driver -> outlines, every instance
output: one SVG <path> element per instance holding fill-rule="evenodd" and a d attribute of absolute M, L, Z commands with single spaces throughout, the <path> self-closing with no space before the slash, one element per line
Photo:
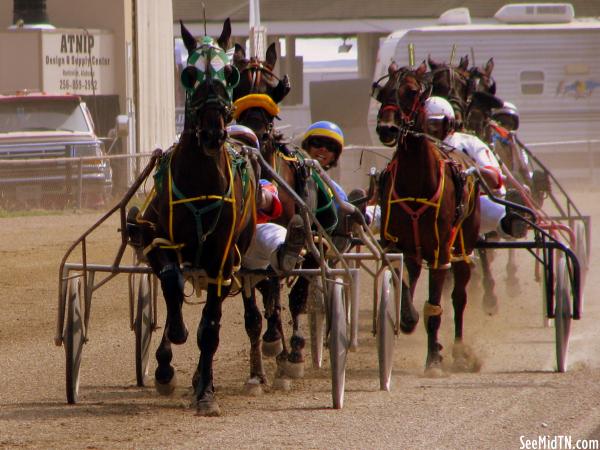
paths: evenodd
<path fill-rule="evenodd" d="M 486 144 L 474 135 L 454 131 L 454 111 L 451 105 L 443 97 L 429 97 L 425 102 L 426 124 L 426 133 L 442 141 L 449 146 L 468 155 L 478 169 L 486 184 L 492 188 L 497 195 L 503 196 L 507 193 L 504 185 L 507 179 L 503 173 L 497 160 Z M 502 235 L 517 238 L 525 237 L 527 231 L 526 224 L 515 215 L 507 210 L 505 206 L 494 202 L 486 195 L 480 195 L 481 219 L 480 229 L 482 234 L 498 230 Z"/>
<path fill-rule="evenodd" d="M 242 259 L 242 266 L 248 270 L 266 270 L 269 266 L 277 272 L 289 272 L 295 268 L 300 259 L 300 255 L 305 242 L 305 232 L 302 218 L 297 214 L 293 216 L 288 224 L 287 229 L 270 221 L 279 217 L 282 212 L 282 206 L 278 196 L 277 188 L 270 181 L 259 179 L 260 187 L 256 200 L 257 216 L 257 223 L 255 233 L 248 249 Z M 245 145 L 259 149 L 259 140 L 251 129 L 242 125 L 232 125 L 226 128 L 229 137 Z"/>

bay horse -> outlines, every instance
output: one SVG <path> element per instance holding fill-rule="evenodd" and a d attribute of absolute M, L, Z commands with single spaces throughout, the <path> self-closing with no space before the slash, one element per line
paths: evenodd
<path fill-rule="evenodd" d="M 262 61 L 254 57 L 248 60 L 242 46 L 236 43 L 234 52 L 233 61 L 240 74 L 240 81 L 233 92 L 234 107 L 233 116 L 237 123 L 248 127 L 253 130 L 259 140 L 261 154 L 272 167 L 277 167 L 279 173 L 289 186 L 294 186 L 295 181 L 290 165 L 286 163 L 278 167 L 276 163 L 278 142 L 282 136 L 277 134 L 273 122 L 279 111 L 278 103 L 289 93 L 289 83 L 286 76 L 282 81 L 273 72 L 277 57 L 275 45 L 271 43 L 266 52 L 266 60 Z M 278 362 L 284 362 L 288 354 L 284 337 L 281 315 L 281 289 L 279 277 L 269 277 L 256 283 L 256 287 L 261 293 L 265 310 L 265 317 L 267 321 L 267 329 L 262 337 L 262 344 L 256 355 L 262 362 L 262 355 L 273 357 L 280 355 Z M 292 199 L 284 189 L 278 189 L 278 195 L 282 204 L 282 214 L 276 221 L 286 226 L 295 212 Z M 259 315 L 252 321 L 246 323 L 246 329 L 252 341 L 261 341 L 262 319 Z M 243 289 L 244 302 L 249 301 L 255 303 L 255 289 Z M 259 379 L 261 384 L 267 383 L 264 374 Z"/>
<path fill-rule="evenodd" d="M 490 111 L 494 108 L 501 106 L 500 101 L 491 93 L 496 91 L 496 86 L 491 74 L 494 67 L 493 57 L 488 61 L 484 68 L 474 67 L 468 68 L 468 56 L 464 56 L 457 67 L 444 63 L 440 63 L 428 58 L 428 62 L 431 69 L 432 94 L 446 98 L 450 102 L 454 109 L 456 117 L 456 126 L 459 130 L 464 128 L 468 129 L 487 143 L 490 142 L 483 136 L 488 128 Z M 492 251 L 485 249 L 477 249 L 481 265 L 483 292 L 482 304 L 485 311 L 492 316 L 498 309 L 498 300 L 495 290 L 495 281 L 491 271 L 491 259 Z M 509 274 L 514 273 L 514 252 L 510 251 L 507 269 Z M 518 281 L 513 278 L 514 287 Z"/>
<path fill-rule="evenodd" d="M 171 365 L 173 344 L 184 344 L 188 335 L 182 313 L 184 274 L 195 276 L 194 288 L 208 291 L 197 333 L 197 343 L 200 350 L 200 357 L 192 382 L 194 389 L 194 401 L 198 415 L 211 416 L 220 414 L 213 383 L 213 358 L 218 347 L 222 305 L 231 288 L 232 277 L 253 236 L 255 225 L 255 176 L 248 161 L 226 142 L 226 124 L 231 120 L 232 90 L 240 77 L 225 51 L 229 48 L 231 28 L 228 18 L 216 43 L 211 37 L 203 37 L 199 43 L 181 22 L 181 34 L 189 55 L 187 67 L 182 71 L 181 80 L 186 90 L 185 119 L 184 128 L 179 141 L 170 151 L 165 153 L 156 171 L 154 195 L 139 220 L 143 225 L 144 252 L 153 271 L 160 280 L 167 312 L 163 335 L 156 353 L 158 365 L 155 372 L 155 385 L 160 393 L 172 393 L 175 383 L 175 368 Z M 252 310 L 245 304 L 247 316 L 257 312 Z"/>
<path fill-rule="evenodd" d="M 247 58 L 244 49 L 236 44 L 234 55 L 234 62 L 240 73 L 240 82 L 234 90 L 235 107 L 234 114 L 237 123 L 247 126 L 255 132 L 259 140 L 263 157 L 270 164 L 289 186 L 305 200 L 322 226 L 331 234 L 340 223 L 333 200 L 333 196 L 315 171 L 309 170 L 303 163 L 306 156 L 302 151 L 291 146 L 275 128 L 274 122 L 279 112 L 279 104 L 289 92 L 291 88 L 287 75 L 280 79 L 274 72 L 277 57 L 276 46 L 272 44 L 267 48 L 265 61 L 255 57 Z M 300 328 L 300 315 L 306 313 L 309 281 L 306 277 L 299 277 L 289 293 L 289 307 L 292 318 L 292 333 L 289 352 L 284 339 L 281 323 L 280 288 L 279 279 L 271 279 L 257 285 L 267 303 L 274 308 L 268 317 L 268 327 L 263 337 L 263 350 L 266 355 L 273 356 L 277 352 L 278 363 L 286 362 L 285 371 L 290 378 L 299 378 L 303 376 L 305 339 Z M 295 200 L 283 190 L 279 190 L 279 195 L 283 208 L 283 213 L 276 222 L 285 226 L 297 211 Z M 303 268 L 319 268 L 318 262 L 309 253 L 303 264 Z"/>
<path fill-rule="evenodd" d="M 427 68 L 425 61 L 415 69 L 399 67 L 393 62 L 389 67 L 385 86 L 374 85 L 377 100 L 381 103 L 377 121 L 377 131 L 383 143 L 396 148 L 392 159 L 380 177 L 381 239 L 386 249 L 404 252 L 408 279 L 403 281 L 401 314 L 404 332 L 412 332 L 418 320 L 413 301 L 416 285 L 425 260 L 429 269 L 429 296 L 424 305 L 423 318 L 428 337 L 426 363 L 426 373 L 434 375 L 441 370 L 442 355 L 438 335 L 442 315 L 441 296 L 447 269 L 452 268 L 454 279 L 452 295 L 455 328 L 453 353 L 455 370 L 478 371 L 480 364 L 463 345 L 463 316 L 467 300 L 466 287 L 470 277 L 469 256 L 475 247 L 479 231 L 479 207 L 477 183 L 460 171 L 458 164 L 442 151 L 441 146 L 424 133 L 425 121 L 424 102 L 431 92 L 425 78 Z"/>

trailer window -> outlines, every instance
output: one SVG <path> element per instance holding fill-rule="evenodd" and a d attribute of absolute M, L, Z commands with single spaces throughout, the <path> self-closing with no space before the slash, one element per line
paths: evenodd
<path fill-rule="evenodd" d="M 521 90 L 522 94 L 529 95 L 539 95 L 543 93 L 544 83 L 544 72 L 540 71 L 524 71 L 520 73 Z"/>

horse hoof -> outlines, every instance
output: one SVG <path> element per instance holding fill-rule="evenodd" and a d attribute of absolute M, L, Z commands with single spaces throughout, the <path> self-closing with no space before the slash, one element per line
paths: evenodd
<path fill-rule="evenodd" d="M 419 321 L 419 314 L 414 307 L 410 309 L 408 314 L 401 312 L 400 329 L 404 334 L 411 334 L 415 329 Z"/>
<path fill-rule="evenodd" d="M 204 417 L 217 417 L 221 415 L 220 408 L 215 400 L 205 400 L 199 401 L 194 402 L 196 407 L 196 415 Z"/>
<path fill-rule="evenodd" d="M 287 392 L 291 390 L 291 379 L 282 377 L 278 377 L 273 380 L 272 388 L 274 389 L 282 391 Z"/>
<path fill-rule="evenodd" d="M 167 396 L 171 395 L 174 391 L 177 385 L 177 376 L 175 371 L 172 377 L 168 382 L 162 382 L 155 378 L 154 382 L 156 391 L 163 396 Z"/>
<path fill-rule="evenodd" d="M 424 376 L 428 378 L 442 378 L 447 376 L 444 372 L 441 366 L 441 364 L 435 364 L 428 367 L 426 368 L 424 372 Z"/>
<path fill-rule="evenodd" d="M 275 357 L 283 351 L 283 344 L 281 339 L 280 339 L 270 342 L 263 340 L 262 343 L 262 352 L 265 357 Z"/>
<path fill-rule="evenodd" d="M 247 395 L 254 396 L 261 396 L 264 392 L 262 385 L 261 379 L 258 377 L 253 377 L 248 379 L 245 384 L 244 389 Z"/>
<path fill-rule="evenodd" d="M 292 362 L 288 361 L 285 367 L 285 373 L 289 378 L 294 379 L 300 379 L 304 377 L 304 367 L 305 369 L 304 361 L 300 362 Z"/>
<path fill-rule="evenodd" d="M 492 316 L 497 314 L 499 310 L 498 299 L 495 294 L 486 294 L 483 298 L 483 304 L 482 302 L 484 312 L 489 315 Z"/>
<path fill-rule="evenodd" d="M 452 354 L 453 358 L 452 371 L 464 373 L 476 373 L 480 371 L 482 364 L 479 358 L 475 354 L 471 348 L 461 343 L 455 343 L 453 349 Z"/>
<path fill-rule="evenodd" d="M 169 325 L 166 330 L 166 337 L 172 344 L 176 345 L 180 345 L 184 344 L 187 340 L 189 334 L 187 328 L 182 321 L 181 326 L 173 327 Z"/>

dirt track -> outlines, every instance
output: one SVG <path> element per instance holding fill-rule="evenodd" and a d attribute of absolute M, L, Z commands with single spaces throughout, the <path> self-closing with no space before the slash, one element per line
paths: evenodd
<path fill-rule="evenodd" d="M 349 355 L 344 410 L 331 410 L 329 372 L 307 367 L 305 379 L 294 383 L 291 392 L 271 391 L 260 397 L 249 397 L 241 390 L 247 374 L 248 344 L 243 325 L 242 304 L 237 297 L 225 303 L 221 342 L 215 361 L 215 378 L 223 417 L 199 418 L 189 406 L 191 395 L 190 380 L 198 356 L 193 333 L 185 346 L 176 348 L 174 362 L 179 372 L 180 386 L 170 398 L 159 397 L 152 388 L 135 387 L 134 336 L 130 329 L 125 275 L 96 291 L 90 320 L 89 341 L 85 346 L 81 370 L 80 402 L 72 407 L 65 403 L 64 350 L 53 345 L 56 317 L 58 264 L 68 245 L 97 219 L 98 213 L 0 219 L 0 305 L 0 372 L 3 383 L 0 392 L 0 447 L 14 448 L 217 448 L 521 448 L 521 437 L 569 435 L 574 440 L 600 437 L 600 306 L 594 296 L 600 289 L 600 279 L 596 274 L 600 256 L 599 239 L 592 239 L 592 255 L 583 320 L 573 323 L 567 374 L 555 373 L 554 328 L 542 328 L 540 285 L 533 281 L 533 259 L 523 251 L 519 256 L 521 295 L 511 296 L 506 293 L 502 253 L 496 257 L 497 291 L 502 300 L 498 316 L 488 317 L 481 312 L 481 297 L 474 283 L 465 322 L 465 337 L 485 363 L 480 374 L 455 374 L 439 379 L 424 378 L 425 332 L 421 323 L 413 335 L 397 338 L 391 393 L 378 391 L 376 341 L 370 334 L 370 283 L 363 276 L 360 348 Z M 109 264 L 118 245 L 117 225 L 114 221 L 99 230 L 92 244 L 90 261 Z M 599 191 L 573 191 L 574 202 L 592 218 L 592 225 L 600 219 Z M 446 302 L 442 328 L 446 354 L 450 351 L 452 327 L 450 302 Z M 190 331 L 195 329 L 201 306 L 185 306 L 185 315 Z M 267 367 L 271 379 L 275 365 L 269 360 Z M 424 299 L 420 294 L 415 303 L 420 310 Z M 419 291 L 423 292 L 427 285 L 423 278 Z M 164 317 L 161 303 L 160 320 Z"/>

